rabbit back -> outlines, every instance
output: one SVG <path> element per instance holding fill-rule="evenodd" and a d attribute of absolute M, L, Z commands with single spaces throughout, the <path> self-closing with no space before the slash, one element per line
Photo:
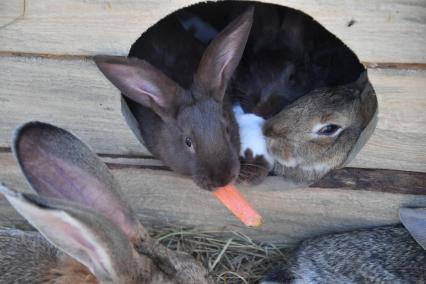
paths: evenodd
<path fill-rule="evenodd" d="M 426 251 L 415 241 L 404 227 L 399 226 L 389 226 L 332 235 L 327 235 L 305 241 L 294 251 L 289 260 L 288 264 L 278 269 L 262 282 L 263 284 L 272 283 L 426 283 Z"/>

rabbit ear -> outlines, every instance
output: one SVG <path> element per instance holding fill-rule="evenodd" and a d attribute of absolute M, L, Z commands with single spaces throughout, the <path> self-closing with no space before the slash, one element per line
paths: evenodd
<path fill-rule="evenodd" d="M 400 208 L 399 212 L 400 214 L 400 219 L 403 224 L 417 242 L 426 250 L 426 208 Z"/>
<path fill-rule="evenodd" d="M 42 197 L 53 198 L 74 202 L 84 207 L 89 208 L 115 223 L 130 239 L 137 238 L 141 228 L 131 208 L 123 198 L 120 187 L 104 163 L 82 142 L 72 134 L 62 129 L 49 124 L 38 122 L 30 122 L 20 127 L 16 132 L 13 144 L 13 150 L 20 166 L 31 187 Z"/>
<path fill-rule="evenodd" d="M 363 90 L 368 82 L 368 75 L 366 70 L 362 71 L 358 78 L 354 83 L 358 88 L 358 89 Z"/>
<path fill-rule="evenodd" d="M 238 65 L 242 56 L 249 35 L 253 20 L 254 7 L 250 6 L 243 14 L 229 24 L 209 45 L 203 55 L 196 73 L 194 82 L 195 86 L 200 88 L 208 93 L 213 95 L 217 100 L 222 100 L 228 83 L 234 71 Z"/>
<path fill-rule="evenodd" d="M 50 242 L 59 249 L 66 253 L 87 267 L 98 280 L 107 280 L 117 282 L 121 275 L 125 275 L 133 267 L 134 259 L 132 252 L 132 248 L 128 239 L 116 226 L 103 218 L 87 210 L 74 208 L 68 205 L 69 209 L 59 201 L 48 199 L 44 199 L 38 196 L 29 194 L 22 194 L 0 186 L 0 192 L 4 194 L 6 198 L 15 209 L 26 219 Z"/>
<path fill-rule="evenodd" d="M 131 58 L 115 56 L 97 55 L 94 60 L 98 67 L 107 78 L 128 98 L 134 101 L 152 109 L 162 117 L 173 115 L 184 96 L 183 95 L 184 91 L 179 85 L 156 68 L 146 61 L 135 58 Z"/>
<path fill-rule="evenodd" d="M 373 115 L 370 121 L 367 125 L 362 131 L 352 149 L 349 153 L 344 163 L 341 167 L 344 167 L 348 165 L 356 156 L 361 150 L 367 142 L 372 135 L 374 131 L 376 128 L 378 121 L 378 112 L 376 108 L 376 112 Z"/>

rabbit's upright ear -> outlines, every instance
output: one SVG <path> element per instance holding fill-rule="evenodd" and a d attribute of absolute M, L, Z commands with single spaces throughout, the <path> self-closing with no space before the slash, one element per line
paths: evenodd
<path fill-rule="evenodd" d="M 366 70 L 364 70 L 359 76 L 357 80 L 353 83 L 356 89 L 357 89 L 361 92 L 360 97 L 361 95 L 361 100 L 363 104 L 365 114 L 363 115 L 369 117 L 370 117 L 374 114 L 373 113 L 377 111 L 377 100 L 374 89 L 370 82 L 368 78 L 368 75 Z"/>
<path fill-rule="evenodd" d="M 251 28 L 253 20 L 254 7 L 250 6 L 243 14 L 229 24 L 209 45 L 203 55 L 197 70 L 194 81 L 195 86 L 200 88 L 217 99 L 222 100 L 229 81 L 234 71 L 238 65 L 242 56 Z"/>
<path fill-rule="evenodd" d="M 131 58 L 115 56 L 99 55 L 94 57 L 95 63 L 102 72 L 125 96 L 134 101 L 152 109 L 159 115 L 163 117 L 169 115 L 173 115 L 180 103 L 184 98 L 183 93 L 183 89 L 175 82 L 159 70 L 146 61 L 135 58 Z"/>
<path fill-rule="evenodd" d="M 130 207 L 122 195 L 120 187 L 104 163 L 82 142 L 72 134 L 60 128 L 49 124 L 38 122 L 30 122 L 17 129 L 13 143 L 13 150 L 20 166 L 31 187 L 42 197 L 53 198 L 74 202 L 83 207 L 89 208 L 115 223 L 130 238 L 138 237 L 139 223 Z"/>
<path fill-rule="evenodd" d="M 82 208 L 72 207 L 72 205 L 67 205 L 58 200 L 46 199 L 36 195 L 19 193 L 6 188 L 0 185 L 0 192 L 4 194 L 6 198 L 15 209 L 26 219 L 49 241 L 55 246 L 75 259 L 82 264 L 86 266 L 99 281 L 112 282 L 117 283 L 122 276 L 127 274 L 135 265 L 135 261 L 132 252 L 132 247 L 126 236 L 113 224 L 104 218 Z"/>
<path fill-rule="evenodd" d="M 417 242 L 426 250 L 426 208 L 401 208 L 399 212 L 400 212 L 400 219 L 403 224 Z"/>

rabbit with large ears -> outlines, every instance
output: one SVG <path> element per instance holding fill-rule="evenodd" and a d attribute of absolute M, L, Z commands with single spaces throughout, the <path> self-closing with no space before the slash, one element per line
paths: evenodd
<path fill-rule="evenodd" d="M 325 115 L 330 115 L 330 108 L 333 108 L 333 102 L 323 96 L 313 97 L 327 90 L 330 94 L 339 93 L 343 97 L 341 86 L 356 81 L 364 69 L 354 53 L 335 37 L 309 16 L 291 8 L 262 3 L 252 3 L 245 1 L 210 3 L 209 2 L 194 5 L 176 12 L 184 27 L 201 41 L 208 42 L 206 35 L 214 36 L 214 31 L 220 28 L 248 5 L 255 5 L 255 10 L 253 24 L 243 56 L 227 91 L 227 95 L 231 96 L 241 107 L 234 108 L 240 131 L 242 164 L 252 164 L 257 166 L 243 168 L 240 175 L 249 176 L 258 183 L 266 177 L 271 160 L 264 146 L 262 131 L 250 131 L 259 135 L 246 135 L 249 131 L 245 129 L 258 129 L 264 125 L 267 118 L 272 120 L 265 127 L 270 134 L 271 125 L 276 125 L 280 121 L 286 122 L 290 128 L 296 125 L 292 133 L 277 132 L 272 134 L 275 146 L 271 156 L 286 163 L 277 163 L 274 173 L 302 181 L 310 182 L 319 178 L 330 170 L 342 164 L 353 145 L 348 142 L 345 149 L 335 152 L 336 147 L 324 154 L 324 150 L 330 145 L 323 136 L 311 139 L 302 127 L 303 123 L 310 124 L 302 119 L 307 111 L 297 116 L 297 112 L 284 111 L 278 115 L 285 107 L 296 110 L 295 106 L 287 107 L 305 95 L 310 99 L 301 99 L 297 104 L 300 110 L 306 102 L 313 111 L 305 117 L 309 120 L 316 116 L 319 121 L 323 110 Z M 282 153 L 292 151 L 279 143 L 293 139 L 296 146 L 294 157 L 284 158 Z M 357 92 L 356 88 L 346 88 L 344 92 L 351 98 L 350 91 Z M 317 140 L 323 147 L 305 146 Z M 288 115 L 286 120 L 271 118 L 276 115 L 283 118 L 283 113 Z M 365 102 L 371 102 L 373 110 L 377 104 L 375 98 Z M 347 114 L 340 110 L 335 113 L 342 118 Z M 350 108 L 352 102 L 348 99 L 346 110 Z M 355 101 L 355 108 L 365 107 Z M 260 146 L 264 149 L 260 152 L 253 149 Z M 365 106 L 367 112 L 372 108 Z M 366 126 L 361 124 L 360 130 Z"/>
<path fill-rule="evenodd" d="M 37 194 L 19 193 L 0 185 L 0 190 L 16 210 L 23 216 L 41 233 L 5 229 L 0 231 L 0 283 L 162 283 L 213 283 L 204 268 L 190 256 L 184 253 L 174 252 L 155 242 L 139 222 L 131 207 L 127 203 L 117 182 L 107 168 L 87 146 L 67 131 L 45 123 L 32 122 L 22 126 L 17 132 L 13 148 L 19 164 L 31 187 Z"/>
<path fill-rule="evenodd" d="M 316 89 L 287 106 L 277 115 L 266 121 L 263 127 L 263 132 L 267 139 L 268 150 L 275 160 L 274 173 L 300 182 L 312 182 L 318 180 L 331 170 L 342 166 L 350 161 L 368 140 L 376 126 L 377 120 L 377 99 L 367 76 L 367 72 L 365 70 L 354 83 L 337 87 Z"/>
<path fill-rule="evenodd" d="M 426 283 L 426 208 L 400 208 L 400 219 L 405 227 L 399 225 L 387 226 L 322 236 L 305 241 L 289 256 L 288 263 L 277 269 L 263 280 L 262 284 L 313 283 L 317 284 L 324 283 Z"/>
<path fill-rule="evenodd" d="M 214 38 L 207 48 L 186 32 L 173 15 L 167 17 L 145 32 L 132 47 L 128 58 L 104 56 L 96 56 L 95 61 L 102 72 L 123 93 L 123 112 L 133 131 L 152 153 L 163 161 L 165 165 L 178 173 L 192 177 L 196 184 L 205 189 L 210 189 L 226 185 L 236 180 L 239 172 L 239 162 L 238 158 L 239 146 L 238 126 L 235 121 L 230 100 L 224 96 L 229 81 L 240 60 L 252 25 L 253 7 L 249 7 Z"/>

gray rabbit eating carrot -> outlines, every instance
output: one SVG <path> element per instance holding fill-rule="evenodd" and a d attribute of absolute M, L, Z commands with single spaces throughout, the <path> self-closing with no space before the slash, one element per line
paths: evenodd
<path fill-rule="evenodd" d="M 253 7 L 248 7 L 245 12 L 230 23 L 206 47 L 186 32 L 174 17 L 167 17 L 146 31 L 131 48 L 128 58 L 105 56 L 96 56 L 95 61 L 102 72 L 123 94 L 123 112 L 130 127 L 141 142 L 145 144 L 149 151 L 162 160 L 164 164 L 176 172 L 190 177 L 202 188 L 210 190 L 229 184 L 237 179 L 240 167 L 238 154 L 240 145 L 237 125 L 232 110 L 231 99 L 224 95 L 231 77 L 241 58 L 251 27 L 253 16 Z"/>
<path fill-rule="evenodd" d="M 55 283 L 59 284 L 102 283 L 121 283 L 125 284 L 140 283 L 213 283 L 206 269 L 188 254 L 170 250 L 153 240 L 137 218 L 131 207 L 126 201 L 117 182 L 102 161 L 82 142 L 72 134 L 60 128 L 40 122 L 30 122 L 18 129 L 13 145 L 14 153 L 27 180 L 36 194 L 20 193 L 0 185 L 0 191 L 15 209 L 36 228 L 39 232 L 27 232 L 9 229 L 0 230 L 0 283 Z"/>

